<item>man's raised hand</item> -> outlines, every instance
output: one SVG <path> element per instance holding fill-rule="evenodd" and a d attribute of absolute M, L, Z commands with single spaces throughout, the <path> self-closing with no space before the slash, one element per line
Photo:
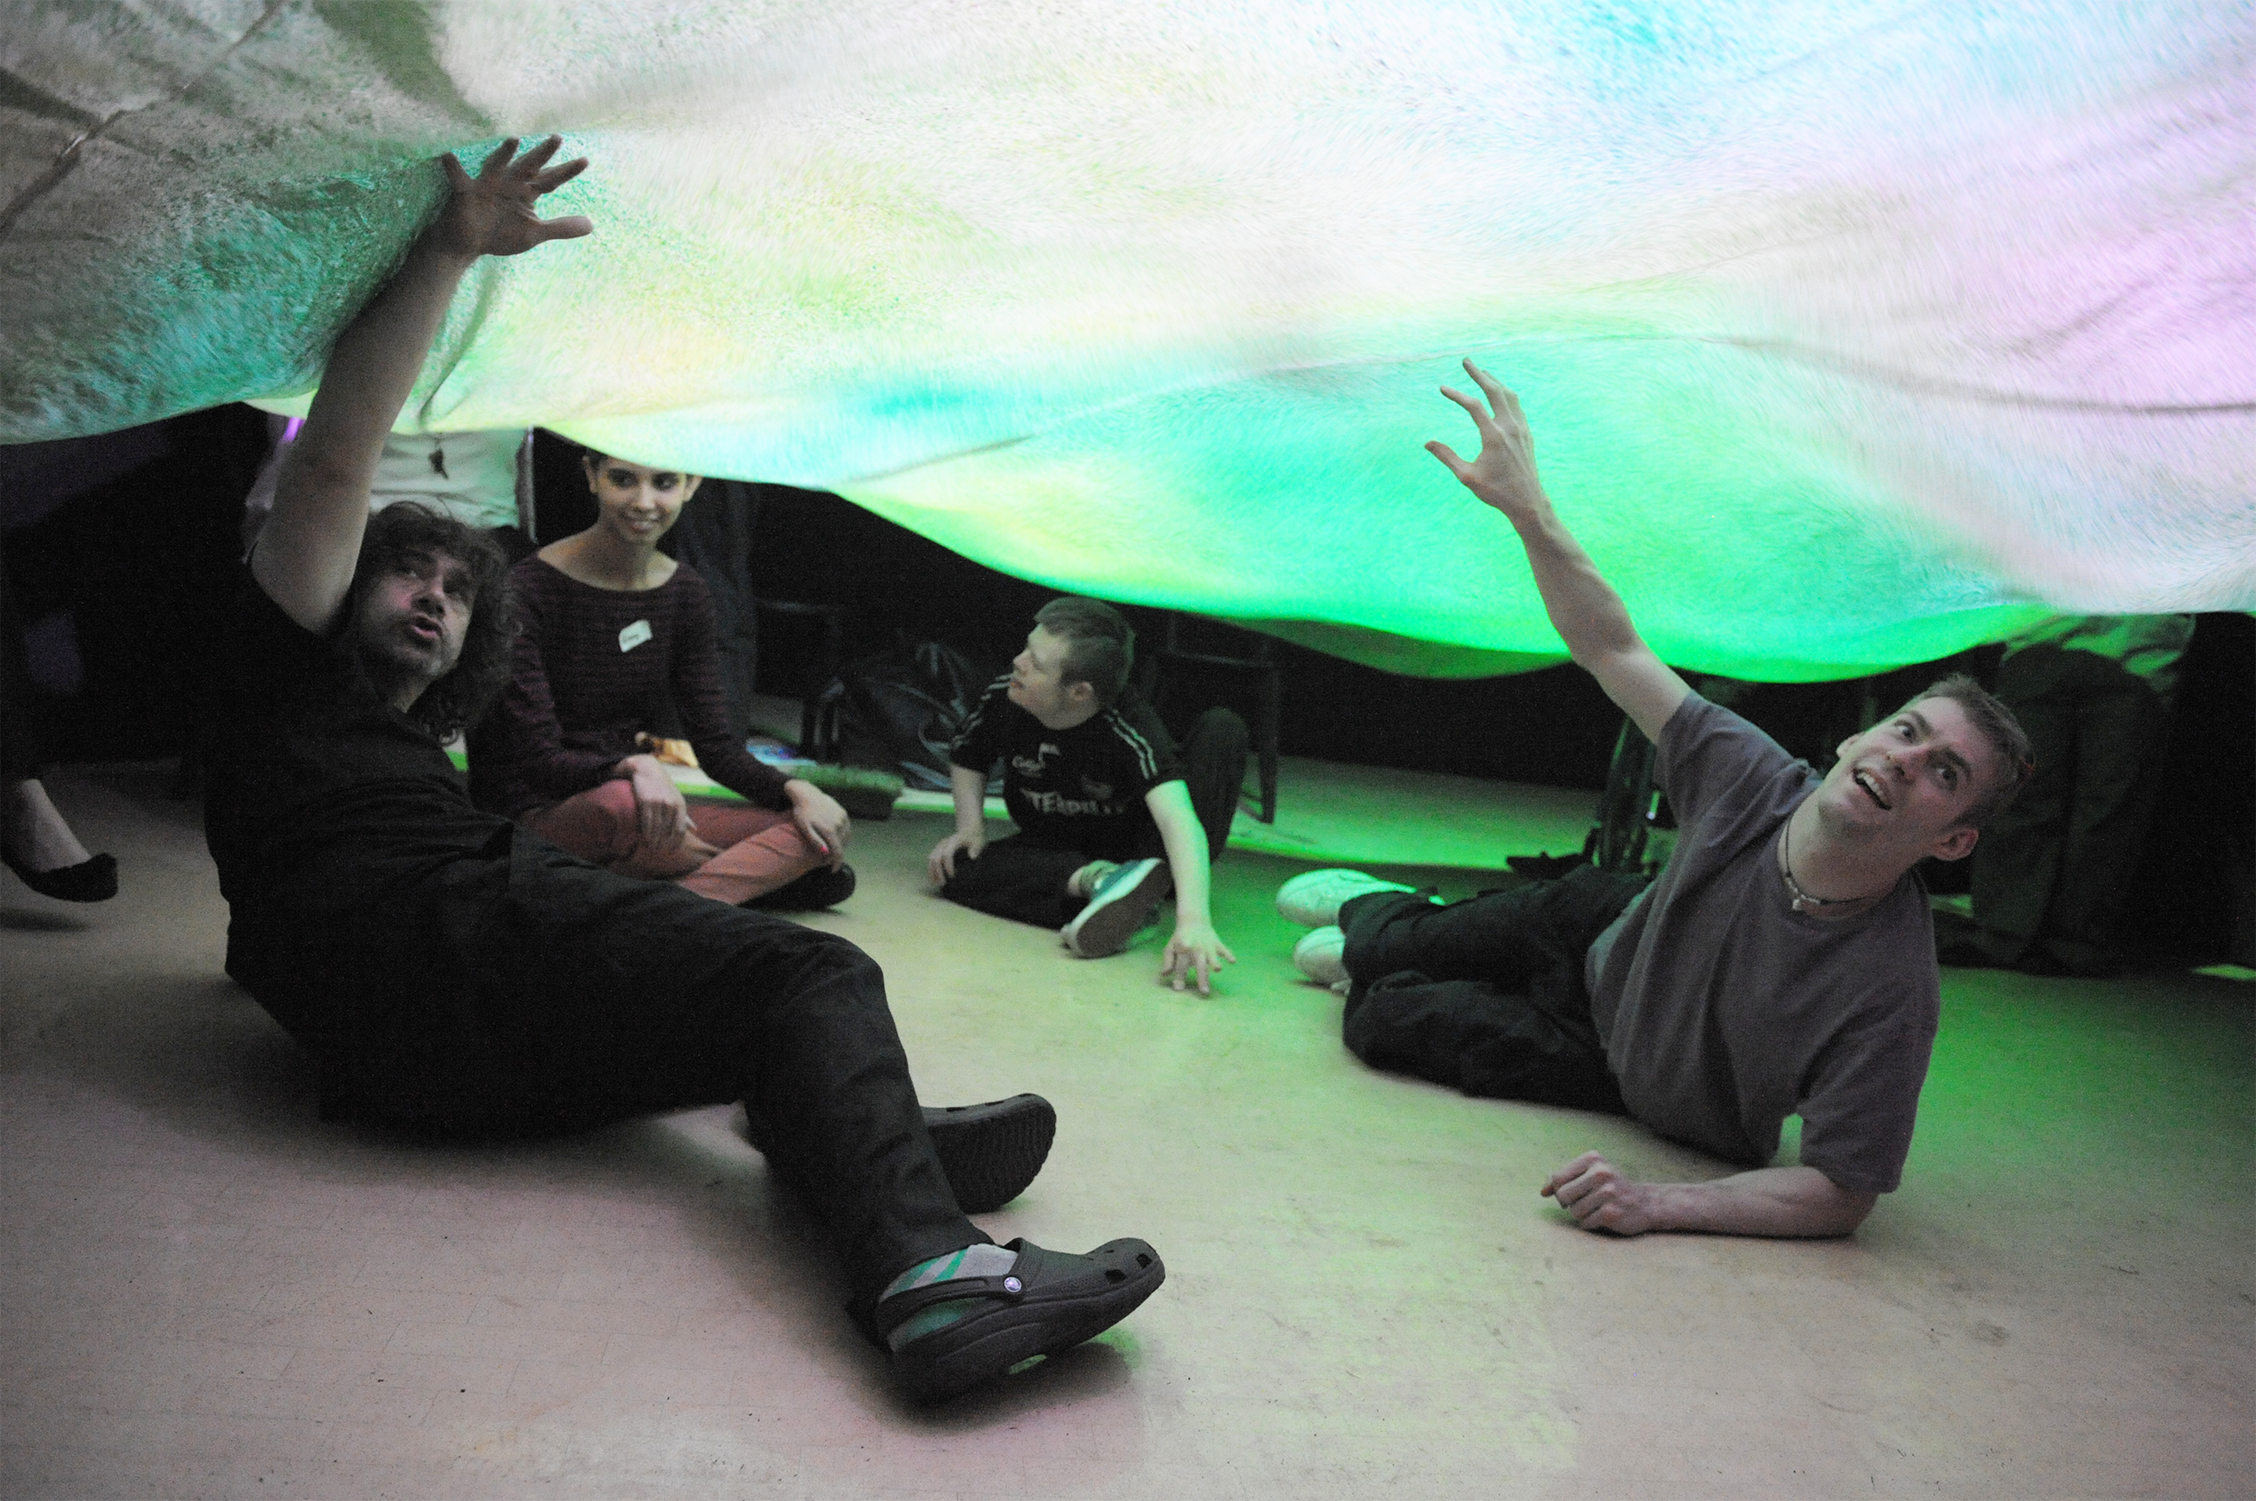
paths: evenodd
<path fill-rule="evenodd" d="M 549 166 L 561 143 L 560 136 L 552 135 L 520 155 L 518 137 L 505 139 L 489 154 L 473 178 L 451 152 L 440 159 L 452 187 L 451 197 L 427 235 L 434 250 L 471 260 L 484 255 L 514 256 L 549 240 L 585 236 L 593 231 L 592 221 L 577 215 L 543 221 L 534 210 L 538 199 L 576 177 L 588 164 L 584 157 Z"/>
<path fill-rule="evenodd" d="M 1467 358 L 1463 366 L 1487 399 L 1483 402 L 1445 385 L 1440 393 L 1466 410 L 1473 419 L 1482 444 L 1475 459 L 1468 464 L 1448 445 L 1437 440 L 1424 446 L 1479 498 L 1516 522 L 1531 520 L 1539 511 L 1544 498 L 1532 453 L 1532 436 L 1515 395 Z"/>

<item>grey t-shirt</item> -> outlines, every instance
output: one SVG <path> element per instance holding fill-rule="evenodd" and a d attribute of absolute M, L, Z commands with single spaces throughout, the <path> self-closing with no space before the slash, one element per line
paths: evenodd
<path fill-rule="evenodd" d="M 1926 891 L 1910 873 L 1873 909 L 1838 920 L 1795 913 L 1778 874 L 1775 846 L 1782 824 L 1821 778 L 1742 718 L 1693 694 L 1671 717 L 1660 738 L 1655 774 L 1678 816 L 1681 834 L 1669 864 L 1653 885 L 1594 946 L 1593 1018 L 1630 1113 L 1652 1128 L 1731 1161 L 1760 1166 L 1776 1155 L 1784 1117 L 1802 1115 L 1801 1161 L 1850 1191 L 1887 1192 L 1898 1187 L 1939 1017 L 1939 984 Z"/>

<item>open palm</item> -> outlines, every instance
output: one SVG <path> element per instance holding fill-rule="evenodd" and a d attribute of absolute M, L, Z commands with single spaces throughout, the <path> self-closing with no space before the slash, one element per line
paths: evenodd
<path fill-rule="evenodd" d="M 585 236 L 593 231 L 590 219 L 576 215 L 543 221 L 534 210 L 538 199 L 576 177 L 588 165 L 584 157 L 548 166 L 561 144 L 561 137 L 552 135 L 520 155 L 518 138 L 506 138 L 488 155 L 474 178 L 451 153 L 441 158 L 453 192 L 431 234 L 435 248 L 464 257 L 517 255 L 549 240 Z"/>

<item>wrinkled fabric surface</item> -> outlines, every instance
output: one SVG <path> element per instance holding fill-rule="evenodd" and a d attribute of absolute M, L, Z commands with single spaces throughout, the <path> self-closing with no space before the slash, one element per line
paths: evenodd
<path fill-rule="evenodd" d="M 1434 392 L 1469 352 L 1521 391 L 1557 503 L 1666 657 L 1687 668 L 1783 679 L 1840 676 L 2004 636 L 2050 607 L 2093 614 L 2251 607 L 2256 584 L 2256 10 L 2204 1 L 1909 7 L 1869 0 L 1533 0 L 1525 5 L 790 1 L 662 4 L 319 0 L 83 0 L 13 7 L 0 46 L 0 440 L 101 432 L 236 398 L 300 408 L 339 325 L 383 278 L 441 191 L 433 154 L 556 129 L 595 165 L 551 203 L 596 218 L 597 237 L 480 268 L 463 290 L 402 427 L 546 426 L 647 463 L 832 489 L 979 561 L 1062 586 L 1259 622 L 1286 637 L 1405 672 L 1472 675 L 1556 660 L 1559 650 L 1510 533 L 1419 449 L 1434 436 L 1470 450 L 1470 424 Z"/>

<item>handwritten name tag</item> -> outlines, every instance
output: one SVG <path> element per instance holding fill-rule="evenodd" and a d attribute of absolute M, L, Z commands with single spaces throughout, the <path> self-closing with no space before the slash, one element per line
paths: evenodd
<path fill-rule="evenodd" d="M 654 632 L 649 622 L 645 619 L 630 623 L 620 631 L 618 639 L 621 653 L 628 652 L 652 639 Z"/>

